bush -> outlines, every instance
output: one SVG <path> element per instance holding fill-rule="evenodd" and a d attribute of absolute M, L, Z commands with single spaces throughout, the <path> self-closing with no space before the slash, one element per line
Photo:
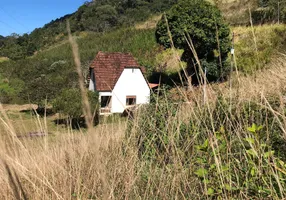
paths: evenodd
<path fill-rule="evenodd" d="M 246 74 L 252 74 L 259 70 L 263 69 L 263 68 L 267 67 L 270 62 L 273 61 L 273 56 L 277 55 L 277 52 L 285 52 L 284 42 L 286 37 L 285 31 L 286 29 L 284 25 L 273 25 L 269 26 L 265 25 L 263 26 L 259 26 L 254 28 L 256 40 L 254 40 L 253 35 L 253 31 L 251 27 L 245 28 L 238 27 L 234 29 L 235 33 L 242 36 L 237 37 L 237 40 L 235 44 L 237 64 L 238 70 Z"/>
<path fill-rule="evenodd" d="M 218 8 L 206 1 L 196 0 L 181 0 L 177 5 L 173 6 L 169 12 L 167 12 L 166 16 L 174 44 L 176 48 L 184 49 L 184 54 L 182 59 L 187 62 L 190 68 L 194 68 L 194 57 L 186 38 L 190 37 L 194 45 L 194 47 L 202 64 L 207 70 L 207 74 L 210 81 L 214 81 L 226 77 L 229 72 L 228 66 L 226 62 L 230 48 L 230 41 L 229 36 L 230 30 L 228 26 L 224 23 L 223 18 Z M 157 25 L 156 36 L 158 42 L 162 45 L 167 48 L 171 47 L 171 42 L 168 34 L 166 20 L 164 15 Z"/>
<path fill-rule="evenodd" d="M 4 104 L 7 103 L 21 103 L 21 101 L 19 98 L 19 94 L 21 93 L 24 84 L 23 81 L 16 79 L 12 79 L 10 80 L 6 78 L 3 78 L 0 73 L 0 103 Z"/>
<path fill-rule="evenodd" d="M 83 106 L 81 94 L 79 90 L 74 88 L 72 89 L 67 89 L 63 90 L 59 96 L 54 99 L 52 103 L 54 111 L 59 112 L 68 116 L 69 119 L 73 120 L 77 123 L 78 123 L 83 114 Z M 98 123 L 98 93 L 89 91 L 88 94 L 89 104 L 90 102 L 91 113 L 93 114 L 95 123 Z"/>
<path fill-rule="evenodd" d="M 194 190 L 204 198 L 210 197 L 214 199 L 230 199 L 228 198 L 240 199 L 242 193 L 249 198 L 258 198 L 262 199 L 272 197 L 282 198 L 284 195 L 286 173 L 279 173 L 286 168 L 285 162 L 286 160 L 285 151 L 286 143 L 281 125 L 285 111 L 281 109 L 280 101 L 275 97 L 268 99 L 272 109 L 277 110 L 282 114 L 281 118 L 265 106 L 252 102 L 240 102 L 233 101 L 230 108 L 229 100 L 220 95 L 215 103 L 207 106 L 193 104 L 189 106 L 180 103 L 176 104 L 168 97 L 168 93 L 164 93 L 161 97 L 155 99 L 155 101 L 138 113 L 137 120 L 132 121 L 127 133 L 133 132 L 132 137 L 136 138 L 140 158 L 142 162 L 151 163 L 151 166 L 156 166 L 162 170 L 186 170 L 189 176 L 187 180 L 195 180 L 193 186 Z M 183 195 L 188 196 L 187 189 Z M 273 170 L 279 168 L 280 172 Z"/>

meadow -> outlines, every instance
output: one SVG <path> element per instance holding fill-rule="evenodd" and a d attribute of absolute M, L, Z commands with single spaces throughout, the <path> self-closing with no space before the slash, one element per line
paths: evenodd
<path fill-rule="evenodd" d="M 282 51 L 275 49 L 269 55 L 274 56 L 250 74 L 234 70 L 229 80 L 223 83 L 192 86 L 187 89 L 180 87 L 169 90 L 162 87 L 159 92 L 153 94 L 151 104 L 138 110 L 133 119 L 118 120 L 117 118 L 103 119 L 98 126 L 87 129 L 74 130 L 69 126 L 60 127 L 51 124 L 51 118 L 27 113 L 20 113 L 1 108 L 1 146 L 0 150 L 1 162 L 1 199 L 281 199 L 286 198 L 286 170 L 285 93 L 286 89 L 285 56 L 277 56 Z M 36 130 L 40 129 L 46 133 L 51 132 L 48 137 L 17 137 L 19 130 Z M 270 41 L 265 48 L 277 47 Z M 239 56 L 243 52 L 238 52 L 236 63 L 240 63 Z M 242 44 L 242 35 L 237 44 Z M 257 30 L 266 29 L 258 26 Z M 252 48 L 249 42 L 247 48 Z M 23 124 L 20 129 L 17 124 Z"/>
<path fill-rule="evenodd" d="M 132 116 L 126 117 L 114 116 L 101 118 L 98 126 L 73 129 L 71 123 L 57 123 L 66 117 L 52 112 L 36 113 L 36 105 L 0 105 L 0 199 L 227 199 L 286 199 L 286 117 L 285 113 L 286 91 L 285 25 L 237 26 L 237 21 L 248 23 L 249 16 L 245 15 L 247 1 L 231 1 L 227 0 L 222 9 L 230 24 L 236 24 L 230 28 L 235 36 L 234 40 L 235 54 L 228 57 L 233 70 L 225 82 L 213 83 L 202 83 L 182 88 L 183 84 L 170 86 L 162 85 L 152 94 L 150 105 L 142 106 Z M 96 33 L 87 31 L 75 32 L 74 37 L 80 51 L 72 56 L 73 49 L 67 40 L 62 40 L 56 45 L 47 47 L 24 60 L 6 62 L 7 58 L 0 58 L 0 71 L 7 78 L 0 83 L 0 87 L 11 93 L 7 101 L 15 103 L 23 103 L 17 97 L 17 91 L 8 88 L 9 84 L 19 89 L 19 93 L 26 102 L 30 100 L 46 99 L 45 103 L 63 87 L 70 87 L 78 83 L 75 67 L 80 68 L 85 75 L 90 63 L 98 51 L 114 52 L 130 52 L 138 59 L 139 63 L 147 68 L 147 76 L 151 77 L 153 71 L 171 76 L 178 73 L 184 65 L 177 57 L 182 55 L 182 50 L 164 49 L 157 44 L 154 36 L 156 23 L 160 17 L 156 14 L 149 21 L 135 24 L 135 28 L 122 28 L 102 33 Z M 80 57 L 82 65 L 77 67 L 74 63 L 74 59 Z M 27 81 L 25 88 L 18 79 Z M 234 15 L 232 11 L 238 9 L 238 15 Z M 31 75 L 39 82 L 32 82 Z M 37 91 L 49 92 L 50 96 L 45 93 L 41 94 Z M 27 96 L 33 90 L 35 95 Z"/>

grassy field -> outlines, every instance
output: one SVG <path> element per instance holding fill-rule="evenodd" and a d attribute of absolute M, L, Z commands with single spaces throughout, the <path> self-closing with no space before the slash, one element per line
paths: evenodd
<path fill-rule="evenodd" d="M 0 156 L 2 161 L 1 168 L 1 178 L 0 199 L 220 199 L 281 199 L 286 198 L 286 154 L 285 100 L 286 84 L 285 59 L 281 57 L 268 62 L 267 67 L 252 75 L 234 74 L 230 81 L 222 84 L 212 84 L 205 87 L 191 87 L 189 91 L 180 88 L 174 89 L 184 102 L 174 100 L 168 91 L 162 91 L 163 95 L 154 97 L 154 102 L 149 106 L 138 111 L 133 120 L 102 121 L 100 125 L 89 130 L 74 130 L 70 128 L 60 128 L 51 124 L 51 118 L 38 118 L 28 113 L 19 113 L 19 109 L 2 109 L 1 124 L 2 123 Z M 49 127 L 43 129 L 54 133 L 48 137 L 26 138 L 16 138 L 18 130 L 22 132 L 36 130 L 40 127 Z M 26 130 L 21 126 L 26 126 Z"/>
<path fill-rule="evenodd" d="M 54 120 L 59 119 L 59 115 L 39 116 L 29 111 L 29 106 L 3 105 L 0 117 L 0 199 L 286 199 L 286 111 L 285 107 L 286 83 L 286 63 L 284 52 L 285 25 L 269 25 L 254 27 L 234 27 L 236 55 L 234 64 L 239 71 L 234 70 L 229 80 L 223 83 L 218 83 L 188 87 L 188 89 L 178 87 L 168 90 L 161 88 L 160 93 L 153 94 L 150 105 L 141 107 L 130 119 L 115 117 L 103 118 L 98 126 L 87 129 L 74 130 L 69 126 L 55 124 Z M 140 55 L 134 45 L 142 46 L 147 42 L 141 62 L 149 64 L 166 65 L 170 71 L 174 72 L 178 63 L 170 51 L 161 51 L 156 55 L 157 49 L 153 36 L 153 28 L 139 36 L 130 38 L 122 49 Z M 90 46 L 89 50 L 81 50 L 80 54 L 86 61 L 98 50 L 97 43 L 107 51 L 120 50 L 119 46 L 109 48 L 110 42 L 104 35 L 96 38 L 97 34 L 84 33 L 78 40 L 80 46 Z M 52 133 L 45 137 L 20 137 L 36 131 Z M 45 55 L 53 56 L 59 54 L 66 44 L 47 51 Z M 121 30 L 110 35 L 120 33 L 126 37 L 131 33 L 137 34 L 136 30 Z M 143 23 L 139 28 L 147 28 Z M 152 51 L 147 50 L 151 47 Z"/>
<path fill-rule="evenodd" d="M 159 99 L 154 105 L 156 109 L 146 110 L 142 109 L 132 122 L 103 123 L 91 130 L 83 130 L 75 131 L 69 128 L 60 130 L 49 137 L 35 138 L 15 138 L 15 130 L 23 130 L 17 128 L 17 124 L 25 125 L 33 130 L 34 124 L 41 123 L 43 127 L 45 123 L 49 124 L 49 118 L 38 120 L 25 113 L 17 114 L 18 111 L 6 111 L 14 127 L 10 127 L 6 118 L 1 116 L 1 123 L 8 124 L 1 131 L 1 190 L 1 199 L 50 199 L 174 199 L 206 199 L 210 198 L 235 199 L 282 199 L 286 197 L 285 185 L 286 167 L 284 157 L 278 152 L 284 150 L 285 144 L 284 103 L 280 102 L 278 107 L 274 107 L 272 97 L 284 97 L 286 79 L 284 61 L 273 63 L 271 68 L 256 76 L 238 77 L 239 81 L 229 90 L 228 85 L 208 85 L 207 102 L 203 102 L 203 88 L 194 88 L 190 104 L 182 104 L 177 108 L 166 96 Z M 139 136 L 143 137 L 144 148 L 140 147 Z M 278 138 L 280 142 L 276 147 L 271 143 Z M 183 97 L 187 97 L 187 93 L 178 88 Z M 266 118 L 263 107 L 269 111 Z M 255 109 L 254 105 L 260 106 Z"/>
<path fill-rule="evenodd" d="M 26 105 L 3 105 L 3 110 L 6 114 L 0 114 L 0 117 L 3 119 L 8 116 L 9 122 L 13 127 L 13 130 L 18 137 L 30 137 L 30 135 L 39 134 L 49 133 L 50 134 L 56 134 L 66 132 L 68 131 L 68 127 L 64 124 L 59 124 L 57 123 L 60 118 L 59 114 L 46 115 L 44 114 L 36 114 L 37 105 Z M 8 122 L 7 124 L 2 121 L 3 123 L 0 124 L 0 132 L 5 132 Z"/>

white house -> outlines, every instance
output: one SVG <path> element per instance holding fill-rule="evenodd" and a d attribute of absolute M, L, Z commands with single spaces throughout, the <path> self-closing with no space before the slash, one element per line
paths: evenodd
<path fill-rule="evenodd" d="M 89 90 L 99 92 L 99 98 L 101 107 L 100 114 L 123 113 L 126 108 L 134 106 L 140 104 L 145 104 L 149 103 L 150 93 L 150 88 L 149 84 L 143 74 L 144 70 L 136 61 L 131 54 L 119 53 L 107 53 L 99 52 L 97 55 L 90 68 L 90 75 Z"/>

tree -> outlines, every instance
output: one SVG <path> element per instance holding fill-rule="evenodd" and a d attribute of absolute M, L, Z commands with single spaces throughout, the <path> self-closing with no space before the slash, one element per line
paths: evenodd
<path fill-rule="evenodd" d="M 195 72 L 194 60 L 194 56 L 186 39 L 187 38 L 193 42 L 194 47 L 203 67 L 207 69 L 207 76 L 210 81 L 222 79 L 227 76 L 229 71 L 227 62 L 226 62 L 230 48 L 230 30 L 227 24 L 225 24 L 223 18 L 219 9 L 207 1 L 197 0 L 181 0 L 178 4 L 174 5 L 166 15 L 166 17 L 173 41 L 176 48 L 184 49 L 184 53 L 182 59 L 187 62 L 192 74 Z M 165 17 L 164 15 L 157 25 L 156 34 L 157 42 L 167 48 L 171 47 L 170 36 L 169 38 Z"/>
<path fill-rule="evenodd" d="M 75 88 L 70 88 L 72 89 L 66 89 L 62 91 L 60 95 L 55 98 L 52 103 L 54 111 L 62 113 L 68 116 L 69 119 L 78 127 L 79 122 L 81 117 L 83 114 L 83 107 L 81 94 L 79 89 Z M 94 92 L 88 92 L 88 97 L 91 109 L 91 113 L 93 114 L 94 118 L 94 122 L 98 123 L 98 111 L 97 113 L 98 105 L 98 93 Z"/>

